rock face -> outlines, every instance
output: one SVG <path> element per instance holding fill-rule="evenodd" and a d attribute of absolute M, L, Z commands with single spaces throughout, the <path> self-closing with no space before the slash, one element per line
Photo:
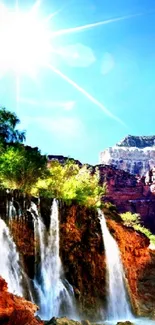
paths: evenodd
<path fill-rule="evenodd" d="M 23 325 L 27 324 L 32 325 L 42 325 L 43 323 L 38 321 L 34 316 L 34 313 L 37 311 L 38 307 L 32 303 L 27 301 L 23 298 L 16 296 L 12 294 L 7 291 L 7 285 L 5 281 L 0 276 L 0 324 L 11 325 Z"/>
<path fill-rule="evenodd" d="M 105 313 L 107 302 L 106 277 L 106 267 L 105 254 L 100 225 L 97 212 L 95 210 L 82 207 L 76 205 L 68 206 L 61 204 L 60 209 L 60 254 L 66 278 L 70 282 L 74 289 L 77 304 L 80 315 L 84 318 L 95 320 Z M 155 297 L 155 289 L 154 285 L 155 277 L 155 256 L 153 252 L 148 249 L 149 241 L 144 235 L 135 231 L 131 228 L 124 227 L 120 221 L 120 217 L 115 213 L 105 210 L 105 213 L 110 231 L 117 241 L 120 248 L 123 263 L 130 297 L 133 308 L 136 314 L 154 316 L 155 304 L 154 295 Z M 18 228 L 18 221 L 14 221 L 14 226 L 12 229 L 14 233 L 14 237 L 17 244 L 19 233 L 14 229 Z M 19 251 L 22 253 L 22 248 L 26 237 L 22 237 L 18 246 Z M 27 242 L 27 254 L 32 252 L 31 242 Z M 134 182 L 134 176 L 131 176 L 130 183 Z M 51 201 L 48 208 L 46 206 L 46 211 L 50 210 Z M 49 219 L 47 213 L 45 218 Z M 46 205 L 41 202 L 41 206 Z"/>
<path fill-rule="evenodd" d="M 112 166 L 102 165 L 98 165 L 99 170 L 101 178 L 101 182 L 106 182 L 107 186 L 107 192 L 105 198 L 104 196 L 104 201 L 109 201 L 117 207 L 117 212 L 121 213 L 129 211 L 140 214 L 143 224 L 147 227 L 155 234 L 155 190 L 154 192 L 151 186 L 155 185 L 151 182 L 146 184 L 145 182 L 145 178 L 136 177 L 123 170 L 119 170 Z"/>
<path fill-rule="evenodd" d="M 128 135 L 128 136 L 123 139 L 123 140 L 118 143 L 117 142 L 117 146 L 122 147 L 134 147 L 141 148 L 150 147 L 154 147 L 155 145 L 155 135 L 151 136 L 136 136 Z"/>
<path fill-rule="evenodd" d="M 115 146 L 108 148 L 102 152 L 101 151 L 99 160 L 100 164 L 112 165 L 118 169 L 122 169 L 132 174 L 143 176 L 148 171 L 155 166 L 155 136 L 145 136 L 141 137 L 135 136 L 131 136 L 129 135 L 123 140 Z"/>
<path fill-rule="evenodd" d="M 61 215 L 61 255 L 67 278 L 74 287 L 77 293 L 79 306 L 86 313 L 87 317 L 92 318 L 100 309 L 104 313 L 107 302 L 107 293 L 105 284 L 106 274 L 106 265 L 104 248 L 102 240 L 100 225 L 97 214 L 90 210 L 81 208 L 73 205 L 71 208 L 65 209 Z M 110 231 L 117 241 L 120 249 L 126 277 L 128 281 L 129 294 L 134 311 L 139 315 L 145 315 L 154 316 L 155 300 L 154 301 L 155 289 L 151 284 L 155 279 L 155 255 L 148 250 L 149 240 L 144 235 L 122 225 L 117 214 L 110 214 L 105 209 L 105 214 L 107 217 L 107 221 Z"/>
<path fill-rule="evenodd" d="M 70 282 L 74 289 L 79 312 L 82 317 L 96 320 L 105 313 L 107 302 L 106 277 L 106 267 L 105 254 L 100 225 L 97 212 L 96 210 L 82 207 L 75 204 L 68 206 L 62 203 L 60 205 L 60 254 L 66 278 Z M 155 289 L 154 285 L 155 279 L 155 253 L 148 249 L 149 241 L 144 235 L 122 225 L 119 216 L 116 212 L 105 209 L 105 214 L 110 231 L 117 241 L 120 248 L 123 263 L 130 297 L 133 308 L 136 314 L 154 317 L 155 303 Z M 140 212 L 146 225 L 149 216 L 150 225 L 155 219 L 155 196 L 151 193 L 149 185 L 124 171 L 108 166 L 100 165 L 99 168 L 102 181 L 106 179 L 108 188 L 106 200 L 116 204 L 118 209 L 122 212 L 130 210 L 133 212 Z M 13 217 L 10 221 L 10 227 L 15 241 L 19 251 L 24 261 L 25 270 L 32 279 L 34 276 L 35 246 L 32 219 L 24 213 L 23 216 Z M 49 225 L 50 211 L 52 200 L 41 199 L 40 204 L 40 208 L 41 214 L 47 226 Z M 19 312 L 21 316 L 15 316 L 15 312 L 12 307 L 9 317 L 10 325 L 15 324 L 15 318 L 22 317 L 23 311 Z M 33 320 L 35 325 L 36 319 L 30 318 L 29 325 Z M 4 305 L 0 295 L 0 306 Z M 19 304 L 22 306 L 21 299 Z M 20 325 L 25 324 L 21 321 Z M 3 207 L 1 212 L 4 213 Z M 28 313 L 25 317 L 29 317 Z"/>

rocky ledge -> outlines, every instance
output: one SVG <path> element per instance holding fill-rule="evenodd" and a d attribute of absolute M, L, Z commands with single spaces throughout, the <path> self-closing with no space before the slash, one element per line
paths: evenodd
<path fill-rule="evenodd" d="M 19 297 L 8 292 L 7 288 L 7 284 L 4 279 L 3 280 L 0 276 L 0 324 L 9 325 L 43 325 L 43 322 L 40 321 L 36 319 L 34 315 L 38 308 L 36 305 L 28 301 L 21 297 Z"/>

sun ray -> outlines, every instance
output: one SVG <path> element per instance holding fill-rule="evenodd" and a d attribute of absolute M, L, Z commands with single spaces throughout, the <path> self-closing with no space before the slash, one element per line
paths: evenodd
<path fill-rule="evenodd" d="M 100 26 L 117 22 L 129 19 L 135 18 L 144 14 L 140 13 L 137 13 L 137 14 L 130 15 L 114 18 L 98 22 L 94 23 L 88 24 L 81 26 L 65 29 L 59 30 L 51 33 L 51 37 L 59 36 L 63 35 L 68 34 L 79 32 L 90 29 L 96 27 Z"/>
<path fill-rule="evenodd" d="M 38 9 L 41 5 L 42 0 L 36 0 L 36 1 L 32 7 L 30 12 L 33 14 L 36 12 L 37 12 Z"/>
<path fill-rule="evenodd" d="M 69 1 L 63 5 L 57 10 L 54 12 L 50 14 L 46 17 L 45 17 L 44 21 L 47 22 L 49 22 L 51 19 L 52 18 L 57 15 L 65 9 L 72 1 L 73 0 L 71 0 Z"/>
<path fill-rule="evenodd" d="M 93 103 L 101 109 L 105 114 L 106 115 L 115 120 L 121 124 L 126 127 L 126 124 L 118 117 L 109 111 L 105 106 L 89 93 L 74 81 L 64 74 L 59 70 L 50 64 L 48 64 L 47 67 L 62 78 L 63 79 L 73 86 L 75 88 L 86 97 Z"/>
<path fill-rule="evenodd" d="M 44 22 L 48 23 L 53 17 L 57 15 L 63 10 L 65 6 L 63 6 L 63 7 L 52 13 L 47 16 L 44 20 Z"/>

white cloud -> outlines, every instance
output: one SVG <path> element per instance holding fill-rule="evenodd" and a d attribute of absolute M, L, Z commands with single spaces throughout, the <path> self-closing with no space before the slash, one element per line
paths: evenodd
<path fill-rule="evenodd" d="M 106 52 L 103 57 L 101 67 L 101 72 L 103 75 L 107 74 L 114 68 L 115 64 L 114 58 L 111 53 Z"/>
<path fill-rule="evenodd" d="M 59 49 L 59 53 L 68 65 L 75 67 L 87 67 L 89 66 L 96 61 L 96 59 L 93 52 L 91 48 L 80 43 L 76 43 L 76 44 L 66 46 Z"/>
<path fill-rule="evenodd" d="M 53 133 L 59 138 L 76 138 L 80 137 L 84 130 L 84 127 L 80 119 L 76 118 L 60 117 L 53 118 L 43 117 L 38 117 L 34 119 L 41 127 L 43 129 L 49 132 Z"/>

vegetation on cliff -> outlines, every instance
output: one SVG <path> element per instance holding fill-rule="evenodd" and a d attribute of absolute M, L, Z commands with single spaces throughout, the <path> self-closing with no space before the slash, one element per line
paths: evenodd
<path fill-rule="evenodd" d="M 33 185 L 37 182 L 38 178 L 46 174 L 47 166 L 46 168 L 47 162 L 46 156 L 42 156 L 37 148 L 32 148 L 27 146 L 20 145 L 16 146 L 10 146 L 4 151 L 2 153 L 0 157 L 0 177 L 1 183 L 5 188 L 22 190 L 23 192 L 28 193 Z"/>
<path fill-rule="evenodd" d="M 95 173 L 92 174 L 92 170 L 86 166 L 79 167 L 79 165 L 71 161 L 66 162 L 65 165 L 61 165 L 58 161 L 52 161 L 48 170 L 48 174 L 46 178 L 40 178 L 34 187 L 32 188 L 31 193 L 33 195 L 42 196 L 52 198 L 50 197 L 61 199 L 66 202 L 71 203 L 73 200 L 82 205 L 89 206 L 94 206 L 101 207 L 101 198 L 105 193 L 105 186 L 100 186 L 99 183 L 100 176 L 98 171 L 96 168 Z"/>
<path fill-rule="evenodd" d="M 15 113 L 12 113 L 3 108 L 0 111 L 0 184 L 2 188 L 17 189 L 31 195 L 62 199 L 66 202 L 71 203 L 73 200 L 82 205 L 99 207 L 101 204 L 101 198 L 105 193 L 105 186 L 99 186 L 99 171 L 96 169 L 94 173 L 88 166 L 80 166 L 73 161 L 69 160 L 63 165 L 56 161 L 54 161 L 49 165 L 47 162 L 47 157 L 42 155 L 37 147 L 33 148 L 22 144 L 25 139 L 25 132 L 22 132 L 16 129 L 17 124 L 20 122 Z"/>
<path fill-rule="evenodd" d="M 154 245 L 155 245 L 155 235 L 152 234 L 150 230 L 146 228 L 142 225 L 141 224 L 141 219 L 139 214 L 132 214 L 132 213 L 128 211 L 129 212 L 124 213 L 120 215 L 123 222 L 125 226 L 134 228 L 134 230 L 138 231 L 144 234 L 150 239 L 150 243 Z"/>

